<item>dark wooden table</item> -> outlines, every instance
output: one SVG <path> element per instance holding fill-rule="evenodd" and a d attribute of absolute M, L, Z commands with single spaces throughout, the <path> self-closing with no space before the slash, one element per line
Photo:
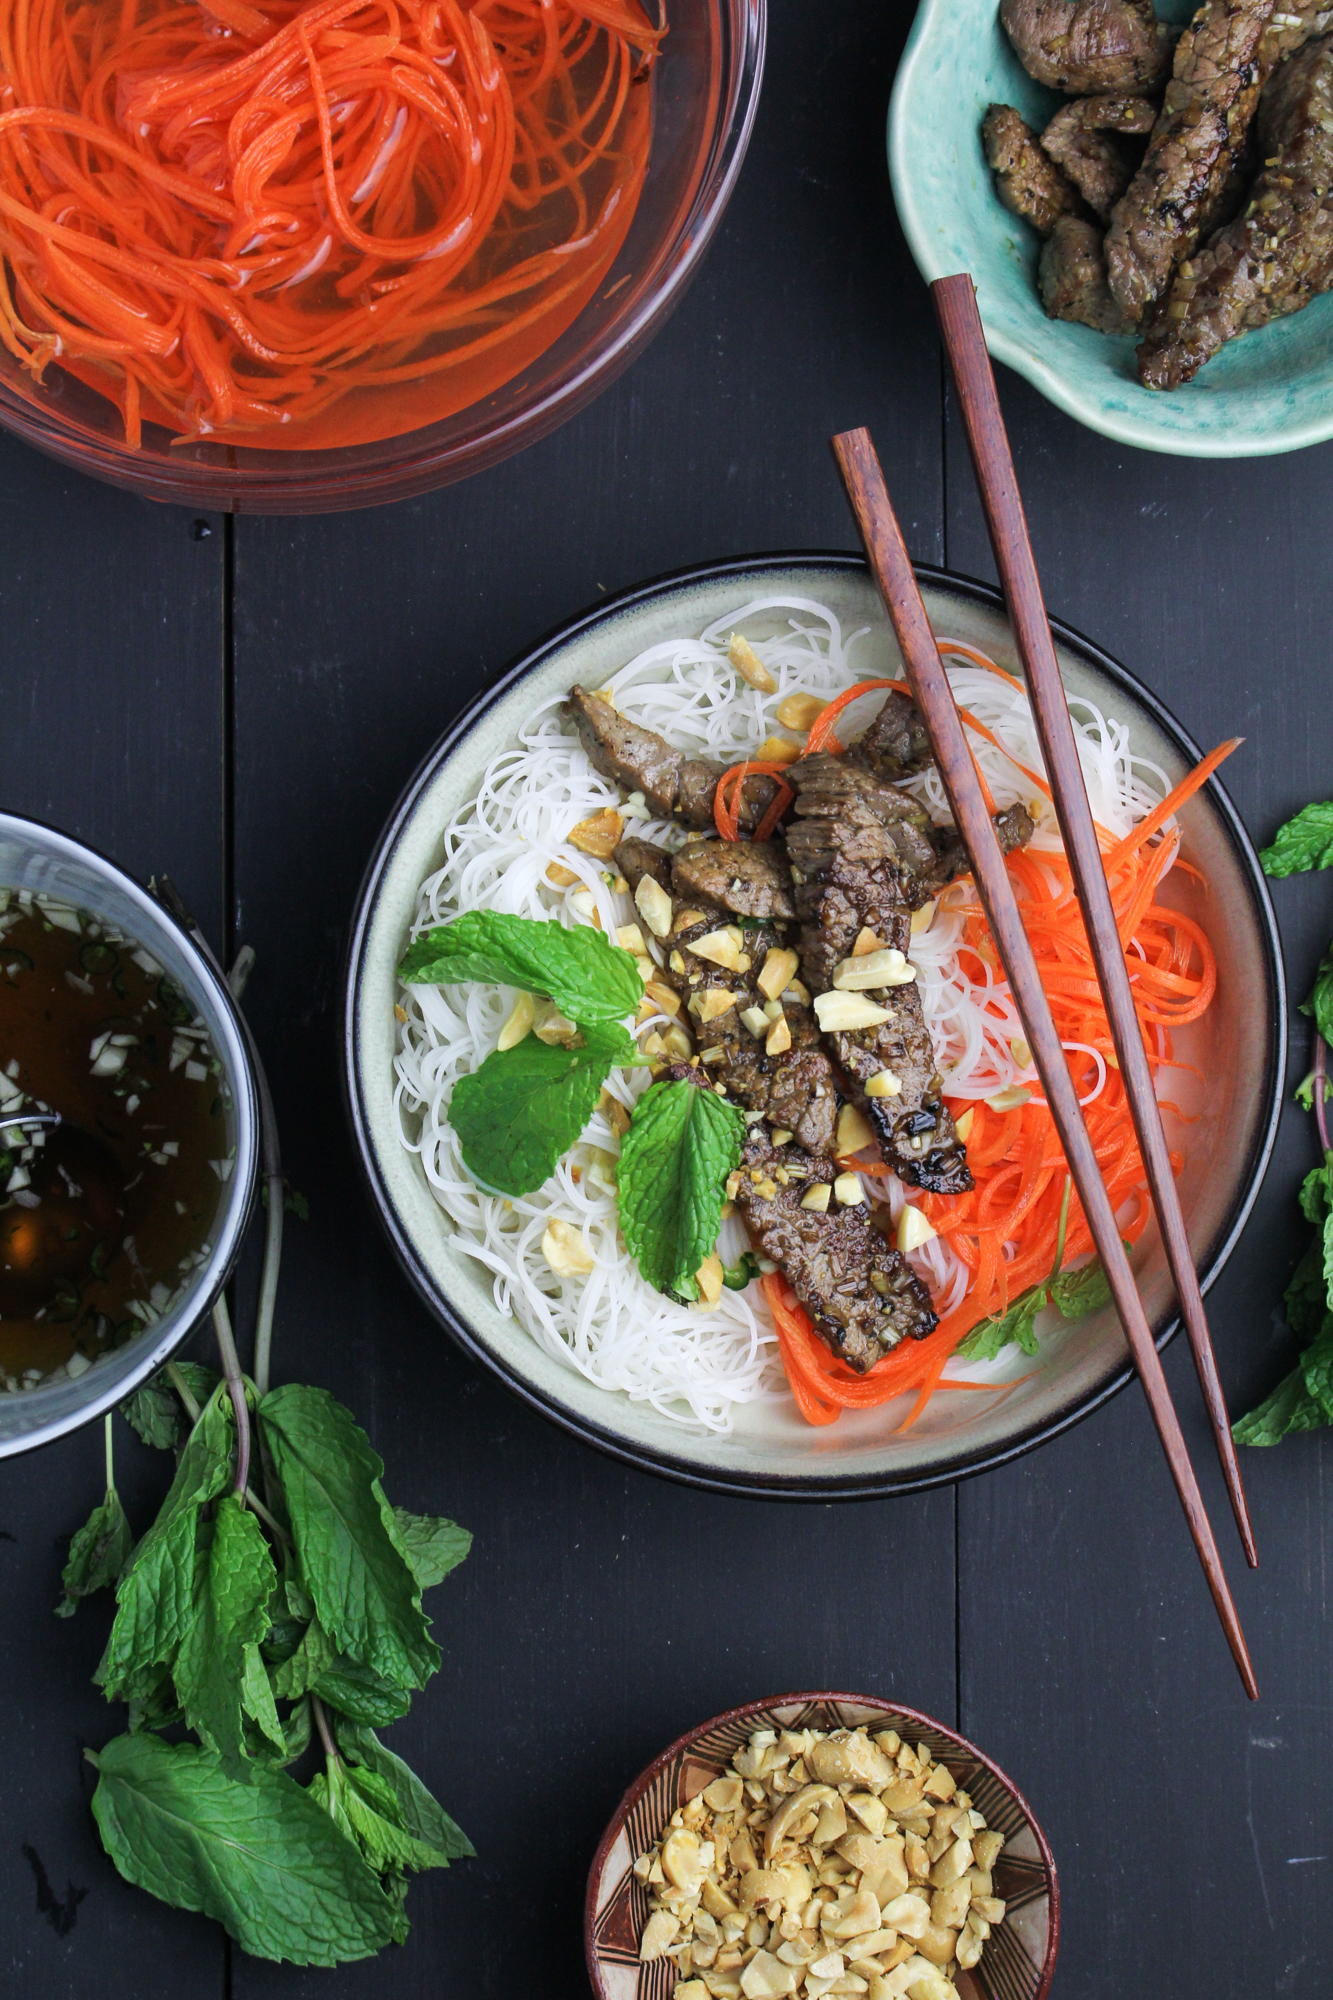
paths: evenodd
<path fill-rule="evenodd" d="M 480 1858 L 413 1887 L 406 1948 L 334 1974 L 248 1961 L 216 1929 L 125 1886 L 98 1847 L 81 1752 L 120 1726 L 89 1683 L 108 1624 L 103 1601 L 56 1622 L 61 1543 L 101 1491 L 96 1430 L 1 1468 L 0 1993 L 43 2000 L 261 2000 L 281 1994 L 428 2000 L 586 1993 L 579 1925 L 585 1869 L 619 1791 L 659 1747 L 698 1718 L 749 1697 L 810 1685 L 885 1692 L 960 1726 L 1015 1776 L 1047 1826 L 1062 1875 L 1065 1929 L 1056 1991 L 1069 1997 L 1297 1995 L 1326 1991 L 1333 1945 L 1328 1443 L 1318 1434 L 1244 1457 L 1263 1567 L 1243 1574 L 1182 1341 L 1167 1368 L 1230 1568 L 1265 1699 L 1246 1704 L 1214 1619 L 1140 1396 L 1134 1389 L 1048 1449 L 950 1491 L 834 1511 L 709 1498 L 615 1466 L 548 1427 L 462 1358 L 400 1278 L 363 1197 L 341 1108 L 337 1035 L 344 935 L 363 863 L 405 776 L 467 699 L 536 637 L 607 592 L 702 559 L 855 544 L 825 440 L 857 422 L 872 426 L 916 557 L 984 577 L 993 572 L 927 299 L 894 221 L 884 159 L 884 110 L 910 7 L 772 0 L 769 66 L 756 136 L 724 227 L 689 298 L 635 368 L 558 435 L 490 473 L 411 505 L 309 521 L 197 518 L 113 493 L 0 440 L 0 800 L 98 844 L 140 875 L 167 868 L 221 949 L 249 940 L 260 955 L 247 1000 L 274 1085 L 289 1170 L 312 1212 L 288 1232 L 275 1371 L 329 1385 L 368 1425 L 400 1504 L 452 1513 L 476 1532 L 472 1560 L 433 1600 L 445 1666 L 393 1738 L 474 1837 Z M 1201 742 L 1246 735 L 1226 782 L 1256 837 L 1308 798 L 1333 796 L 1328 656 L 1333 447 L 1266 461 L 1210 465 L 1123 450 L 1087 433 L 1007 375 L 1000 384 L 1051 607 L 1141 674 Z M 1256 1215 L 1210 1302 L 1225 1390 L 1243 1409 L 1290 1364 L 1277 1301 L 1301 1240 L 1294 1191 L 1313 1154 L 1307 1119 L 1290 1110 Z M 1296 1001 L 1333 922 L 1333 890 L 1317 879 L 1276 886 Z M 163 1464 L 121 1429 L 122 1492 L 142 1528 L 163 1488 Z"/>

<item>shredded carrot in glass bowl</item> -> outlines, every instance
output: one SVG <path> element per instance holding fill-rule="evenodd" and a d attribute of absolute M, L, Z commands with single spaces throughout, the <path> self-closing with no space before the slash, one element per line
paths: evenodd
<path fill-rule="evenodd" d="M 975 1187 L 959 1196 L 912 1192 L 912 1199 L 973 1275 L 961 1303 L 923 1341 L 906 1340 L 862 1376 L 834 1357 L 779 1272 L 762 1280 L 789 1383 L 802 1416 L 813 1425 L 831 1424 L 842 1410 L 876 1407 L 914 1390 L 917 1397 L 901 1428 L 915 1423 L 937 1388 L 980 1389 L 986 1385 L 942 1381 L 944 1367 L 968 1332 L 1050 1275 L 1057 1255 L 1069 1171 L 1048 1109 L 1036 1085 L 1027 1101 L 1007 1109 L 945 1097 L 956 1119 L 972 1112 L 965 1148 Z M 1146 1179 L 1078 902 L 1064 855 L 1017 850 L 1006 861 L 1061 1040 L 1097 1050 L 1107 1067 L 1104 1085 L 1084 1113 L 1113 1208 L 1131 1209 L 1120 1225 L 1127 1242 L 1137 1242 L 1150 1216 Z M 1176 855 L 1177 839 L 1154 837 L 1234 747 L 1233 740 L 1206 757 L 1123 841 L 1104 840 L 1104 859 L 1146 1052 L 1154 1068 L 1174 1064 L 1171 1030 L 1200 1018 L 1216 991 L 1216 961 L 1207 936 L 1188 916 L 1154 901 L 1157 885 Z M 1066 1263 L 1093 1249 L 1092 1240 L 1076 1191 L 1070 1195 L 1062 1254 Z M 966 946 L 994 966 L 998 959 L 983 913 L 974 901 L 966 913 Z M 1070 1068 L 1082 1096 L 1089 1095 L 1098 1070 L 1095 1056 L 1071 1049 Z M 887 1166 L 860 1156 L 845 1163 L 866 1175 L 887 1176 Z M 878 681 L 849 691 L 848 698 L 886 684 Z M 1171 1155 L 1177 1174 L 1184 1160 Z"/>
<path fill-rule="evenodd" d="M 37 381 L 54 362 L 118 405 L 132 449 L 150 422 L 179 435 L 301 450 L 390 438 L 468 406 L 528 365 L 572 321 L 611 264 L 633 218 L 648 158 L 652 112 L 647 80 L 662 33 L 631 0 L 211 0 L 0 0 L 0 339 Z"/>

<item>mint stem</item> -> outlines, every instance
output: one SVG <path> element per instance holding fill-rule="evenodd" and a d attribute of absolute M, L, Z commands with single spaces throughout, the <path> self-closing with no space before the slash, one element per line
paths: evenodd
<path fill-rule="evenodd" d="M 322 1701 L 318 1696 L 312 1693 L 310 1697 L 312 1715 L 327 1757 L 335 1763 L 339 1761 L 337 1749 L 330 1730 Z"/>
<path fill-rule="evenodd" d="M 1330 1149 L 1330 1141 L 1325 1109 L 1325 1091 L 1328 1045 L 1317 1025 L 1314 1031 L 1313 1103 L 1322 1156 L 1326 1158 Z"/>
<path fill-rule="evenodd" d="M 234 1484 L 234 1493 L 243 1500 L 247 1493 L 250 1452 L 250 1429 L 245 1390 L 225 1299 L 220 1297 L 213 1309 L 213 1319 L 223 1370 L 236 1418 L 237 1428 L 237 1469 Z"/>
<path fill-rule="evenodd" d="M 166 1371 L 190 1418 L 192 1424 L 197 1423 L 201 1412 L 200 1406 L 194 1397 L 177 1363 L 173 1360 L 166 1363 Z"/>
<path fill-rule="evenodd" d="M 107 1410 L 105 1417 L 105 1457 L 107 1494 L 114 1493 L 112 1410 Z"/>

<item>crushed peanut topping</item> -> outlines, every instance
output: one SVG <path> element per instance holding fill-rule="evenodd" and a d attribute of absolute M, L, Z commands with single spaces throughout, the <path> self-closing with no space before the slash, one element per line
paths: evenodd
<path fill-rule="evenodd" d="M 848 1732 L 756 1730 L 727 1770 L 674 1813 L 654 1848 L 638 1856 L 633 1870 L 648 1892 L 650 1912 L 640 1942 L 640 1959 L 669 1958 L 677 1968 L 673 2000 L 842 2000 L 960 2000 L 953 1976 L 974 1967 L 1006 1906 L 993 1892 L 992 1868 L 1003 1844 L 944 1766 L 888 1729 L 871 1736 L 864 1727 Z"/>

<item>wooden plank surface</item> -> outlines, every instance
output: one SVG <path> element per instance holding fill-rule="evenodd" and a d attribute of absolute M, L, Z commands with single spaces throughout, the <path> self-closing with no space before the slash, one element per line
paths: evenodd
<path fill-rule="evenodd" d="M 304 1976 L 234 1958 L 235 2000 L 302 1993 L 348 1996 L 520 1993 L 585 1995 L 580 1924 L 586 1868 L 611 1808 L 643 1763 L 689 1724 L 743 1699 L 805 1685 L 887 1690 L 951 1719 L 955 1706 L 953 1494 L 832 1512 L 702 1496 L 618 1467 L 555 1431 L 462 1358 L 399 1277 L 362 1195 L 339 1095 L 338 1021 L 344 935 L 361 872 L 397 792 L 445 723 L 516 654 L 601 594 L 695 561 L 782 547 L 851 547 L 854 538 L 826 439 L 859 413 L 877 422 L 923 558 L 938 557 L 941 499 L 939 374 L 924 296 L 905 307 L 895 288 L 905 256 L 891 220 L 881 144 L 891 60 L 878 18 L 849 3 L 814 15 L 779 6 L 760 122 L 740 190 L 696 286 L 647 355 L 585 415 L 516 461 L 428 500 L 354 517 L 236 524 L 236 925 L 260 955 L 247 1000 L 271 1072 L 292 1180 L 310 1199 L 310 1223 L 292 1226 L 279 1311 L 277 1376 L 323 1381 L 360 1415 L 387 1461 L 386 1488 L 399 1504 L 451 1512 L 477 1534 L 472 1558 L 433 1600 L 445 1667 L 389 1739 L 424 1774 L 475 1841 L 479 1860 L 413 1886 L 411 1939 L 390 1962 Z M 906 1622 L 899 1592 L 865 1593 L 856 1551 L 867 1549 L 876 1575 L 923 1574 L 930 1590 Z M 832 90 L 844 109 L 832 126 L 821 110 Z"/>
<path fill-rule="evenodd" d="M 6 645 L 0 668 L 8 724 L 0 733 L 0 796 L 6 808 L 49 821 L 101 848 L 141 879 L 166 867 L 216 940 L 224 917 L 223 524 L 114 494 L 0 437 L 0 606 Z M 102 1496 L 101 1425 L 0 1467 L 0 1681 L 7 1702 L 0 1782 L 0 1994 L 66 2000 L 112 1991 L 126 2000 L 208 2000 L 223 1993 L 227 1940 L 201 1920 L 151 1902 L 119 1879 L 103 1853 L 86 1803 L 93 1774 L 81 1754 L 119 1731 L 125 1711 L 108 1706 L 90 1680 L 109 1628 L 104 1599 L 64 1622 L 53 1617 L 67 1538 Z M 163 1495 L 163 1462 L 117 1421 L 117 1480 L 128 1513 L 142 1532 Z"/>
<path fill-rule="evenodd" d="M 1326 1432 L 1241 1454 L 1262 1566 L 1248 1575 L 1231 1524 L 1184 1338 L 1167 1355 L 1167 1373 L 1252 1648 L 1263 1700 L 1246 1702 L 1214 1621 L 1137 1386 L 1067 1436 L 1009 1469 L 959 1488 L 961 1726 L 1012 1772 L 1044 1820 L 1062 1874 L 1064 1920 L 1057 1993 L 1299 1993 L 1318 1984 L 1333 1938 L 1325 1886 L 1332 1863 L 1325 1803 L 1332 1774 L 1327 1667 L 1333 1636 L 1326 1584 L 1327 1510 L 1320 1497 L 1333 1461 Z M 1333 494 L 1333 449 L 1244 464 L 1205 464 L 1124 450 L 1077 427 L 1003 369 L 999 385 L 1049 607 L 1144 678 L 1204 748 L 1234 733 L 1247 739 L 1221 776 L 1258 843 L 1306 799 L 1333 796 L 1333 738 L 1319 710 L 1331 589 L 1326 563 L 1312 561 L 1318 522 Z M 1294 1107 L 1285 1112 L 1276 1157 L 1242 1242 L 1207 1301 L 1224 1389 L 1236 1415 L 1264 1396 L 1295 1359 L 1278 1311 L 1281 1290 L 1308 1235 L 1294 1193 L 1318 1153 L 1311 1120 Z M 1323 877 L 1272 885 L 1288 959 L 1292 1005 L 1303 999 L 1333 926 L 1333 889 Z M 957 412 L 949 411 L 946 561 L 962 571 L 994 577 Z M 1295 1032 L 1290 1083 L 1309 1067 L 1303 1022 Z"/>

